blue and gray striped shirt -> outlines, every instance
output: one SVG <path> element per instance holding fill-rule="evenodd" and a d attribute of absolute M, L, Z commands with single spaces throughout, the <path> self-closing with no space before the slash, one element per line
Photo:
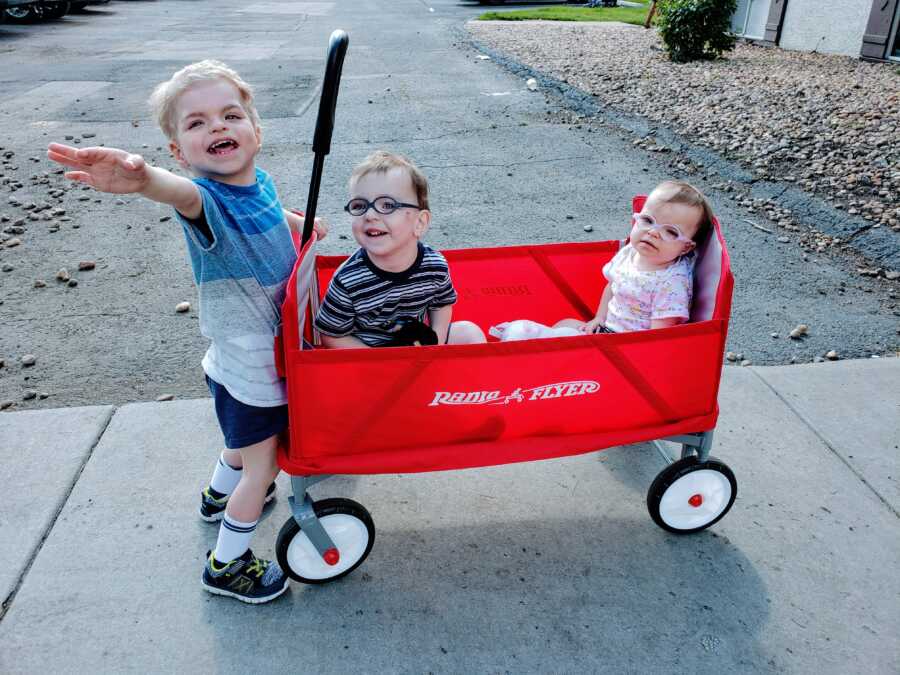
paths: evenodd
<path fill-rule="evenodd" d="M 280 329 L 280 311 L 286 284 L 297 257 L 291 235 L 271 177 L 261 169 L 256 168 L 257 183 L 250 186 L 232 186 L 206 178 L 195 178 L 203 202 L 203 214 L 211 239 L 204 234 L 203 228 L 179 215 L 184 230 L 199 296 L 200 331 L 211 342 L 202 362 L 203 369 L 210 378 L 223 385 L 234 398 L 249 405 L 267 407 L 285 404 L 287 400 L 283 381 L 276 373 L 273 353 L 274 337 Z"/>

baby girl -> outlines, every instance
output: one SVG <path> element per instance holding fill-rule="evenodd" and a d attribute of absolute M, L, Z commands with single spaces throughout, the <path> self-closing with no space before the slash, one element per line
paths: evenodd
<path fill-rule="evenodd" d="M 673 326 L 689 320 L 693 282 L 694 249 L 707 235 L 712 226 L 712 209 L 706 198 L 690 184 L 679 181 L 665 181 L 656 187 L 648 197 L 640 213 L 634 214 L 628 243 L 602 269 L 608 282 L 604 290 L 595 316 L 587 322 L 571 319 L 562 319 L 554 327 L 573 328 L 585 333 L 634 331 Z"/>

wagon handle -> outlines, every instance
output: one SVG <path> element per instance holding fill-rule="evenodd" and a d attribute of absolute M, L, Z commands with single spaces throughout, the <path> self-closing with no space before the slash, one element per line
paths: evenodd
<path fill-rule="evenodd" d="M 349 41 L 349 37 L 345 31 L 338 29 L 331 34 L 329 43 L 325 75 L 320 100 L 313 143 L 314 161 L 305 215 L 301 244 L 301 249 L 311 237 L 315 215 L 322 172 L 325 156 L 329 154 L 342 67 Z"/>

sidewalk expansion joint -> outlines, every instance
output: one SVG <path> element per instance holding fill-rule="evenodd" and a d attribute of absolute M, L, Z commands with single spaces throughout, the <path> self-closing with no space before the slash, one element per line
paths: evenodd
<path fill-rule="evenodd" d="M 72 480 L 68 486 L 48 524 L 28 558 L 12 590 L 6 599 L 0 605 L 0 622 L 2 622 L 7 612 L 12 605 L 17 594 L 46 540 L 49 536 L 91 457 L 115 414 L 117 407 L 113 406 L 104 422 L 102 427 L 98 432 L 83 460 L 77 469 Z"/>
<path fill-rule="evenodd" d="M 321 83 L 315 87 L 306 100 L 296 111 L 294 117 L 298 118 L 303 116 L 317 99 L 318 100 L 321 89 Z"/>
<path fill-rule="evenodd" d="M 459 164 L 434 165 L 424 164 L 419 164 L 420 168 L 441 169 L 466 168 L 477 167 L 494 167 L 509 168 L 519 166 L 565 162 L 584 159 L 590 159 L 592 155 L 575 155 L 568 156 L 529 160 L 504 163 L 491 163 L 479 162 Z"/>
<path fill-rule="evenodd" d="M 809 420 L 778 391 L 758 372 L 754 368 L 748 369 L 801 421 L 824 446 L 848 468 L 883 504 L 895 517 L 900 518 L 900 514 L 882 494 L 872 485 L 866 479 L 834 446 L 826 437 L 821 434 Z"/>

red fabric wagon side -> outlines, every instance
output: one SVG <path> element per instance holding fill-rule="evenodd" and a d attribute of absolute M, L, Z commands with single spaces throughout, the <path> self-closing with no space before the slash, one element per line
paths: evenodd
<path fill-rule="evenodd" d="M 290 413 L 290 442 L 278 455 L 281 468 L 291 474 L 367 474 L 446 470 L 558 457 L 682 433 L 712 430 L 718 415 L 717 400 L 733 286 L 728 255 L 718 222 L 711 237 L 700 247 L 691 324 L 649 331 L 473 345 L 345 350 L 301 349 L 301 312 L 308 333 L 310 311 L 306 289 L 311 287 L 319 300 L 342 257 L 316 256 L 314 240 L 303 251 L 292 276 L 284 305 L 283 368 L 287 378 Z M 603 289 L 602 267 L 622 245 L 616 241 L 444 251 L 459 295 L 453 318 L 472 320 L 484 329 L 504 321 L 527 318 L 549 325 L 566 316 L 592 317 Z M 638 212 L 644 200 L 638 196 L 633 205 Z"/>

